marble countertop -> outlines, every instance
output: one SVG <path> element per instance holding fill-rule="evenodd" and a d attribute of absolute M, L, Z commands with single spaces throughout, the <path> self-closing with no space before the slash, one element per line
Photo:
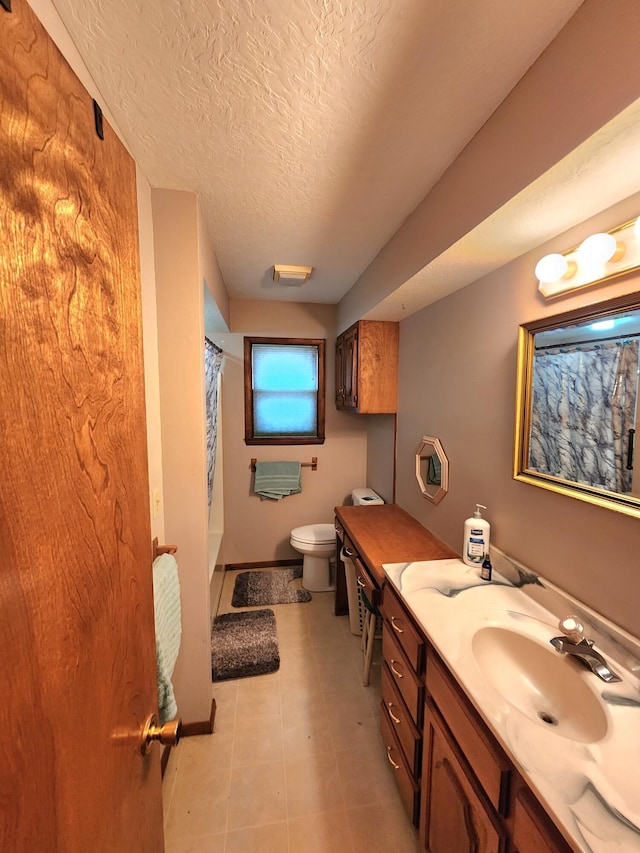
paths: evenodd
<path fill-rule="evenodd" d="M 530 592 L 545 592 L 543 579 L 521 572 L 508 578 L 494 570 L 492 582 L 481 581 L 478 569 L 466 566 L 459 558 L 408 563 L 383 564 L 383 571 L 484 720 L 575 850 L 584 853 L 611 853 L 615 851 L 640 851 L 640 680 L 624 648 L 616 658 L 610 655 L 617 648 L 611 623 L 597 626 L 610 641 L 605 652 L 585 619 L 586 636 L 592 636 L 613 670 L 623 679 L 618 683 L 606 683 L 568 655 L 558 656 L 548 641 L 559 634 L 558 615 L 540 604 Z M 511 649 L 519 646 L 544 662 L 541 678 L 546 679 L 546 663 L 559 674 L 559 698 L 542 695 L 534 672 L 521 675 L 512 668 Z M 483 632 L 481 639 L 503 637 L 492 668 L 493 647 L 478 643 L 479 633 L 488 628 L 517 633 L 515 644 L 513 633 Z M 573 684 L 568 707 L 562 708 L 563 683 Z M 577 611 L 563 601 L 561 616 Z M 501 689 L 504 675 L 512 690 Z M 556 716 L 552 725 L 541 718 Z M 566 665 L 566 679 L 559 665 Z"/>

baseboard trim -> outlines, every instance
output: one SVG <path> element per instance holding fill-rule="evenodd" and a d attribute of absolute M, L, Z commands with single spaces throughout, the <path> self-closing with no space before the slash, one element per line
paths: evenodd
<path fill-rule="evenodd" d="M 185 724 L 182 724 L 180 728 L 180 738 L 213 733 L 216 711 L 216 701 L 212 698 L 211 711 L 209 720 Z M 161 757 L 161 778 L 164 778 L 167 766 L 169 761 L 172 745 L 164 745 Z"/>
<path fill-rule="evenodd" d="M 161 757 L 161 778 L 164 778 L 169 759 L 172 746 L 170 745 L 165 745 Z"/>
<path fill-rule="evenodd" d="M 255 569 L 273 567 L 279 567 L 298 566 L 302 565 L 302 559 L 289 559 L 287 560 L 276 560 L 255 562 L 237 563 L 229 563 L 225 565 L 225 570 L 251 569 Z"/>
<path fill-rule="evenodd" d="M 199 721 L 183 724 L 181 728 L 181 737 L 186 737 L 209 734 L 213 734 L 216 711 L 216 704 L 215 699 L 212 699 L 210 718 L 204 721 Z"/>

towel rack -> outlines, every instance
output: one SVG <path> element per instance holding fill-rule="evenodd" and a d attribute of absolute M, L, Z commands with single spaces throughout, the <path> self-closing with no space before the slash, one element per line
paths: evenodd
<path fill-rule="evenodd" d="M 153 560 L 154 560 L 159 556 L 166 553 L 171 554 L 175 554 L 177 551 L 177 546 L 173 545 L 159 545 L 157 536 L 152 540 Z"/>
<path fill-rule="evenodd" d="M 300 467 L 310 467 L 313 471 L 317 471 L 318 464 L 317 457 L 312 457 L 312 461 L 308 463 L 302 462 Z M 256 468 L 257 458 L 251 458 L 250 470 L 255 473 Z"/>

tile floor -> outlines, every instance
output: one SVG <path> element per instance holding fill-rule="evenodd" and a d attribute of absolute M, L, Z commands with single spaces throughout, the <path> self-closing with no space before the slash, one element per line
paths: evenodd
<path fill-rule="evenodd" d="M 380 645 L 377 641 L 369 688 L 363 688 L 360 638 L 351 633 L 348 618 L 333 615 L 334 593 L 314 593 L 310 603 L 274 605 L 281 662 L 278 673 L 211 685 L 217 706 L 214 734 L 186 739 L 172 752 L 163 783 L 166 853 L 391 853 L 417 853 L 417 837 L 405 813 L 378 732 L 380 689 Z M 218 612 L 234 611 L 230 604 L 236 571 L 225 574 Z"/>

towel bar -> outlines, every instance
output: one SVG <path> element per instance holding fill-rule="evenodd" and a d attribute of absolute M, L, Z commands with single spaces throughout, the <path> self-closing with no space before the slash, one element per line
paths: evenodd
<path fill-rule="evenodd" d="M 310 463 L 306 463 L 302 462 L 300 467 L 310 467 L 313 471 L 317 470 L 318 464 L 317 457 L 312 457 L 312 461 Z M 257 458 L 251 458 L 250 470 L 255 473 L 256 468 Z"/>
<path fill-rule="evenodd" d="M 159 556 L 165 553 L 171 554 L 175 554 L 177 551 L 177 546 L 173 545 L 166 545 L 160 546 L 158 543 L 158 539 L 156 536 L 152 541 L 152 547 L 153 555 L 152 559 L 155 560 Z"/>

